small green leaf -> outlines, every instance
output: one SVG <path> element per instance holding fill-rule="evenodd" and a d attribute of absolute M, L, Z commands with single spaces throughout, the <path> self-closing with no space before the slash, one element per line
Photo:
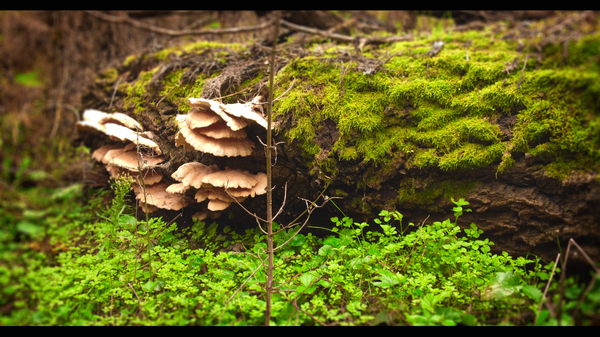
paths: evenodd
<path fill-rule="evenodd" d="M 309 287 L 316 278 L 316 276 L 311 273 L 306 273 L 299 277 L 299 280 L 304 287 Z"/>
<path fill-rule="evenodd" d="M 15 82 L 22 85 L 30 87 L 39 87 L 43 85 L 42 81 L 39 78 L 39 70 L 29 72 L 16 74 L 14 78 Z"/>
<path fill-rule="evenodd" d="M 467 326 L 478 326 L 478 324 L 477 320 L 475 316 L 471 314 L 466 314 L 462 316 L 462 323 Z"/>
<path fill-rule="evenodd" d="M 540 302 L 543 294 L 542 293 L 538 288 L 530 285 L 525 285 L 521 290 L 525 295 L 536 302 Z"/>
<path fill-rule="evenodd" d="M 17 230 L 23 233 L 27 234 L 31 236 L 35 236 L 40 233 L 42 232 L 42 227 L 39 226 L 30 222 L 24 221 L 20 221 L 17 225 Z"/>
<path fill-rule="evenodd" d="M 375 285 L 384 288 L 389 288 L 396 285 L 400 284 L 401 275 L 397 273 L 398 274 L 395 274 L 387 270 L 382 270 L 380 271 L 379 272 L 380 276 L 378 277 L 380 281 L 375 282 L 371 282 Z"/>

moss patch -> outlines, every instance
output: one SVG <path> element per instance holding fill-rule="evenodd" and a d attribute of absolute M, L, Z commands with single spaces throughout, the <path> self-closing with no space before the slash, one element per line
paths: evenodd
<path fill-rule="evenodd" d="M 596 160 L 600 159 L 598 124 L 600 85 L 598 53 L 600 34 L 591 35 L 571 45 L 569 63 L 557 65 L 555 53 L 563 53 L 561 48 L 546 47 L 542 58 L 529 57 L 520 88 L 518 89 L 521 69 L 526 57 L 525 53 L 517 51 L 517 43 L 485 31 L 477 32 L 453 33 L 439 54 L 433 57 L 421 56 L 431 48 L 434 38 L 397 43 L 379 49 L 373 48 L 362 55 L 372 55 L 371 60 L 380 60 L 393 53 L 402 53 L 393 57 L 375 73 L 366 76 L 361 70 L 368 59 L 357 56 L 350 60 L 343 48 L 327 50 L 328 54 L 317 57 L 310 56 L 294 60 L 277 75 L 277 97 L 287 89 L 294 78 L 297 85 L 274 106 L 278 115 L 291 117 L 293 127 L 286 136 L 290 140 L 298 140 L 315 161 L 321 150 L 313 137 L 318 124 L 327 118 L 336 122 L 340 135 L 329 156 L 341 160 L 363 159 L 367 162 L 386 164 L 399 151 L 408 155 L 408 166 L 420 168 L 435 168 L 447 171 L 478 167 L 494 167 L 501 173 L 514 163 L 513 154 L 529 152 L 537 156 L 550 154 L 556 158 L 592 157 Z M 508 131 L 501 131 L 498 122 L 501 117 L 517 116 Z M 467 62 L 464 41 L 472 41 Z"/>

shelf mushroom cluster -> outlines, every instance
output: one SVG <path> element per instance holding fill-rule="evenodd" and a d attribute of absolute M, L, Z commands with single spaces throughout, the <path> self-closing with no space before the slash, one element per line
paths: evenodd
<path fill-rule="evenodd" d="M 161 150 L 155 141 L 157 136 L 149 131 L 144 131 L 141 125 L 132 118 L 122 113 L 107 113 L 92 109 L 84 111 L 83 120 L 77 123 L 79 130 L 101 132 L 114 139 L 125 143 L 121 145 L 105 145 L 92 152 L 92 158 L 104 164 L 112 177 L 128 175 L 138 182 L 140 170 L 144 180 L 145 191 L 137 184 L 133 185 L 136 198 L 141 201 L 144 212 L 153 212 L 158 209 L 179 210 L 195 201 L 199 203 L 208 200 L 207 211 L 195 213 L 194 217 L 202 220 L 208 216 L 216 217 L 234 201 L 241 202 L 247 198 L 266 193 L 267 178 L 265 173 L 252 174 L 248 171 L 236 170 L 228 168 L 221 170 L 215 165 L 209 166 L 196 162 L 184 163 L 171 176 L 180 183 L 168 185 L 159 170 L 154 169 L 165 160 Z M 179 130 L 175 138 L 175 146 L 184 146 L 184 150 L 194 150 L 222 157 L 250 156 L 255 145 L 247 139 L 247 134 L 244 128 L 250 123 L 256 123 L 267 129 L 267 123 L 262 115 L 258 102 L 261 97 L 256 97 L 251 103 L 241 104 L 222 104 L 215 101 L 198 98 L 189 98 L 187 102 L 192 108 L 188 114 L 175 116 Z M 191 188 L 197 189 L 194 198 L 186 196 Z M 138 146 L 145 150 L 138 151 Z"/>
<path fill-rule="evenodd" d="M 177 115 L 176 119 L 179 130 L 176 136 L 176 146 L 182 146 L 186 149 L 194 149 L 198 151 L 222 157 L 248 156 L 252 154 L 253 143 L 247 139 L 247 134 L 244 128 L 248 125 L 246 121 L 253 121 L 266 128 L 267 123 L 255 104 L 259 100 L 258 96 L 252 103 L 242 104 L 223 104 L 210 100 L 198 98 L 189 98 L 188 103 L 192 108 L 187 115 Z"/>
<path fill-rule="evenodd" d="M 243 104 L 222 104 L 215 101 L 199 98 L 189 98 L 187 102 L 192 108 L 188 114 L 175 116 L 179 128 L 175 142 L 176 146 L 183 146 L 187 150 L 194 150 L 222 157 L 248 156 L 252 154 L 253 143 L 247 139 L 247 134 L 244 128 L 250 123 L 254 122 L 266 128 L 267 123 L 259 109 L 258 101 L 261 97 L 256 97 L 251 103 Z M 246 171 L 236 170 L 228 168 L 221 170 L 215 165 L 207 166 L 197 162 L 182 164 L 177 171 L 173 173 L 172 178 L 180 182 L 167 187 L 167 192 L 176 194 L 185 192 L 192 187 L 198 190 L 195 195 L 196 202 L 202 202 L 209 199 L 207 210 L 217 212 L 226 209 L 234 201 L 232 197 L 240 202 L 249 196 L 253 197 L 266 193 L 266 173 L 259 173 L 254 175 Z M 194 215 L 200 219 L 205 219 L 209 212 L 199 212 Z"/>
<path fill-rule="evenodd" d="M 144 131 L 141 125 L 132 118 L 122 113 L 108 113 L 91 109 L 84 111 L 83 120 L 76 123 L 80 130 L 102 132 L 111 138 L 126 143 L 122 145 L 106 145 L 99 148 L 92 153 L 92 158 L 106 165 L 106 169 L 113 178 L 123 174 L 132 177 L 134 181 L 139 181 L 140 170 L 144 180 L 146 196 L 144 199 L 144 192 L 138 184 L 132 184 L 138 200 L 145 201 L 141 208 L 148 213 L 160 209 L 179 210 L 194 200 L 181 195 L 173 195 L 166 192 L 167 184 L 161 181 L 163 177 L 159 171 L 154 168 L 165 160 L 159 147 L 154 140 L 158 137 L 149 131 Z M 145 151 L 138 151 L 138 144 Z"/>
<path fill-rule="evenodd" d="M 194 198 L 199 203 L 209 199 L 207 207 L 208 211 L 219 212 L 229 207 L 231 203 L 235 202 L 234 198 L 239 202 L 243 201 L 248 197 L 253 197 L 266 193 L 267 179 L 266 174 L 261 172 L 255 175 L 252 174 L 247 171 L 235 170 L 228 168 L 221 170 L 215 165 L 207 166 L 198 162 L 192 162 L 181 165 L 172 175 L 172 178 L 180 182 L 171 185 L 165 190 L 169 193 L 176 194 L 184 194 L 192 188 L 197 189 Z M 201 221 L 208 216 L 208 212 L 205 211 L 194 214 Z"/>

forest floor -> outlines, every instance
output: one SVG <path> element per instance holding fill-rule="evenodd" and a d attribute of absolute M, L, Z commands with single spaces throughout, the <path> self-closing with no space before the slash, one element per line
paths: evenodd
<path fill-rule="evenodd" d="M 219 42 L 248 42 L 266 46 L 271 31 L 266 28 L 270 13 L 252 12 L 156 12 L 136 11 L 128 13 L 74 12 L 1 12 L 0 19 L 0 149 L 0 325 L 262 325 L 264 309 L 263 290 L 265 273 L 262 269 L 264 238 L 258 230 L 239 233 L 199 222 L 184 231 L 159 219 L 137 221 L 127 201 L 128 186 L 125 182 L 107 183 L 94 171 L 89 149 L 73 142 L 76 137 L 74 123 L 81 118 L 81 102 L 87 88 L 103 70 L 121 64 L 129 55 L 148 53 L 197 39 Z M 332 219 L 332 235 L 322 238 L 282 231 L 276 242 L 292 242 L 277 254 L 277 284 L 281 291 L 276 295 L 272 325 L 594 325 L 599 324 L 600 286 L 586 282 L 598 278 L 597 265 L 593 276 L 559 278 L 561 269 L 536 257 L 522 258 L 491 254 L 489 240 L 478 240 L 481 231 L 475 226 L 463 231 L 455 224 L 469 204 L 457 200 L 447 221 L 430 224 L 403 236 L 397 230 L 403 215 L 383 212 L 376 223 L 355 222 L 340 211 L 339 217 Z M 358 47 L 399 36 L 426 34 L 447 30 L 493 29 L 500 24 L 517 28 L 530 26 L 535 20 L 563 15 L 555 12 L 352 12 L 288 13 L 286 19 L 302 28 L 289 25 L 280 36 L 323 37 L 341 41 L 352 34 L 362 34 L 364 38 L 346 40 Z M 593 28 L 598 24 L 598 13 L 587 12 L 580 15 Z M 241 26 L 254 28 L 246 31 L 223 33 Z M 380 229 L 370 232 L 368 225 Z"/>

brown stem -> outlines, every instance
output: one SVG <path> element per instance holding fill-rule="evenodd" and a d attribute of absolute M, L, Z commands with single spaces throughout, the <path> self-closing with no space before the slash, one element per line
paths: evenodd
<path fill-rule="evenodd" d="M 319 35 L 328 38 L 340 41 L 353 43 L 359 41 L 362 43 L 379 44 L 402 41 L 412 40 L 412 35 L 403 36 L 381 37 L 355 37 L 333 33 L 326 31 L 307 27 L 299 25 L 283 20 L 281 20 L 281 24 L 289 29 L 298 31 L 302 31 L 307 33 Z"/>
<path fill-rule="evenodd" d="M 268 259 L 266 295 L 265 326 L 270 325 L 271 313 L 271 299 L 273 283 L 273 228 L 272 224 L 273 220 L 272 207 L 272 163 L 271 159 L 272 147 L 272 113 L 274 85 L 274 75 L 275 67 L 274 67 L 279 26 L 281 19 L 281 12 L 276 12 L 273 42 L 273 46 L 270 63 L 269 86 L 269 102 L 267 112 L 267 145 L 266 150 L 267 198 L 267 211 Z"/>
<path fill-rule="evenodd" d="M 116 16 L 110 15 L 97 11 L 85 11 L 86 13 L 103 20 L 118 23 L 125 23 L 137 28 L 147 30 L 155 33 L 172 36 L 200 35 L 221 34 L 231 34 L 249 32 L 255 31 L 267 28 L 271 26 L 272 22 L 267 22 L 260 25 L 248 27 L 240 27 L 216 29 L 196 30 L 173 30 L 154 26 L 132 19 L 128 16 Z"/>

